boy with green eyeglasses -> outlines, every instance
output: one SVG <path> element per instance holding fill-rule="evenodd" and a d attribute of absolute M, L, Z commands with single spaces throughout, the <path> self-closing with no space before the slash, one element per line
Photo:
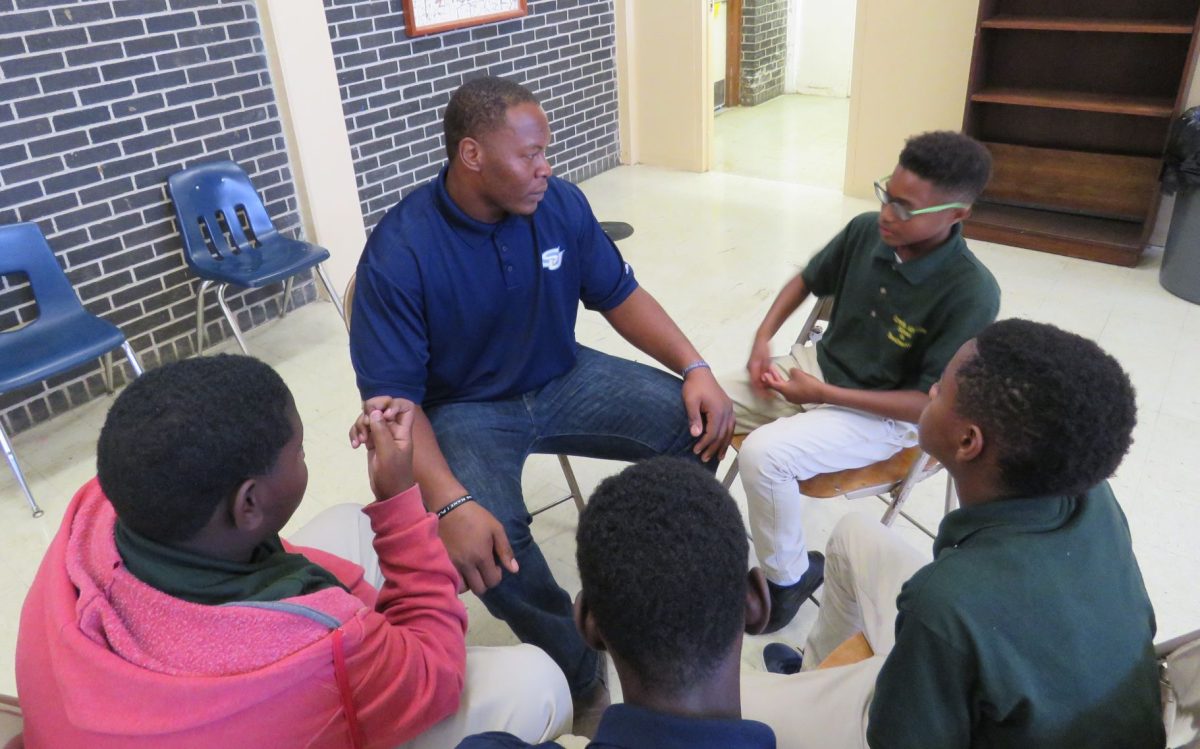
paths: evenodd
<path fill-rule="evenodd" d="M 824 559 L 820 552 L 808 551 L 802 533 L 799 481 L 819 474 L 867 466 L 917 443 L 915 423 L 929 398 L 927 393 L 958 348 L 996 318 L 1001 293 L 992 275 L 966 247 L 960 226 L 989 179 L 992 159 L 982 144 L 958 132 L 940 131 L 910 137 L 892 174 L 874 184 L 883 208 L 856 217 L 782 289 L 756 332 L 747 368 L 749 381 L 721 383 L 734 401 L 739 433 L 751 432 L 741 447 L 739 461 L 757 556 L 768 579 L 773 606 L 767 633 L 784 627 L 823 579 Z M 814 347 L 797 343 L 788 355 L 772 359 L 768 342 L 810 293 L 835 300 L 828 326 Z"/>

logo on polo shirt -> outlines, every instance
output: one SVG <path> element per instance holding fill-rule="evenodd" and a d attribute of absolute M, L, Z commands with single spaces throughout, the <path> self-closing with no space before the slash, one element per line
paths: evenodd
<path fill-rule="evenodd" d="M 564 252 L 558 247 L 544 251 L 541 256 L 543 268 L 552 271 L 557 270 L 561 265 Z"/>
<path fill-rule="evenodd" d="M 915 336 L 929 332 L 923 327 L 909 323 L 897 315 L 893 315 L 893 321 L 896 325 L 895 329 L 887 333 L 887 337 L 889 341 L 902 348 L 907 349 L 912 347 Z"/>

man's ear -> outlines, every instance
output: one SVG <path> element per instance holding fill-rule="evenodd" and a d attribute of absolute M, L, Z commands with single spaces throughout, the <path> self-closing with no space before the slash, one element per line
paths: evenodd
<path fill-rule="evenodd" d="M 464 137 L 459 141 L 458 148 L 458 154 L 459 160 L 465 168 L 471 171 L 477 172 L 481 171 L 482 166 L 483 148 L 482 144 L 474 138 L 470 137 Z"/>
<path fill-rule="evenodd" d="M 978 459 L 983 452 L 985 445 L 984 435 L 978 425 L 968 422 L 960 433 L 956 448 L 955 457 L 959 463 L 967 463 Z"/>
<path fill-rule="evenodd" d="M 261 492 L 264 488 L 253 477 L 241 483 L 230 501 L 230 520 L 233 526 L 239 531 L 250 532 L 257 531 L 265 520 L 263 512 Z"/>
<path fill-rule="evenodd" d="M 576 627 L 585 643 L 594 650 L 601 651 L 607 651 L 606 643 L 584 598 L 582 590 L 575 598 L 573 609 L 573 616 Z"/>
<path fill-rule="evenodd" d="M 747 587 L 745 607 L 745 633 L 753 635 L 761 634 L 767 626 L 771 607 L 767 581 L 764 574 L 760 568 L 754 567 L 747 573 Z"/>

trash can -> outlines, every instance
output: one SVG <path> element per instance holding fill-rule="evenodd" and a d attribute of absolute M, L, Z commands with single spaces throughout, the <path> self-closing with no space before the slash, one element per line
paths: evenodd
<path fill-rule="evenodd" d="M 1172 125 L 1165 156 L 1162 178 L 1164 193 L 1177 195 L 1165 245 L 1160 274 L 1160 284 L 1169 292 L 1188 301 L 1200 304 L 1200 106 L 1186 110 Z"/>

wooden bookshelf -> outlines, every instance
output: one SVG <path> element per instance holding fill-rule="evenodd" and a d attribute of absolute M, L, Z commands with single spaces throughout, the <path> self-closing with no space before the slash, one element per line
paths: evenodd
<path fill-rule="evenodd" d="M 1106 33 L 1129 33 L 1190 35 L 1193 30 L 1191 22 L 1147 19 L 1064 17 L 998 15 L 980 22 L 980 28 L 1055 31 L 1064 31 Z"/>
<path fill-rule="evenodd" d="M 1168 98 L 1119 95 L 1114 94 L 1011 88 L 984 88 L 971 95 L 971 101 L 976 102 L 1106 113 L 1169 118 L 1174 109 L 1174 101 Z"/>
<path fill-rule="evenodd" d="M 1200 0 L 981 0 L 964 115 L 964 131 L 985 143 L 994 157 L 994 178 L 963 230 L 970 237 L 1123 265 L 1137 264 L 1153 226 L 1159 201 L 1159 170 L 1170 122 L 1181 110 L 1197 53 L 1197 22 Z"/>

